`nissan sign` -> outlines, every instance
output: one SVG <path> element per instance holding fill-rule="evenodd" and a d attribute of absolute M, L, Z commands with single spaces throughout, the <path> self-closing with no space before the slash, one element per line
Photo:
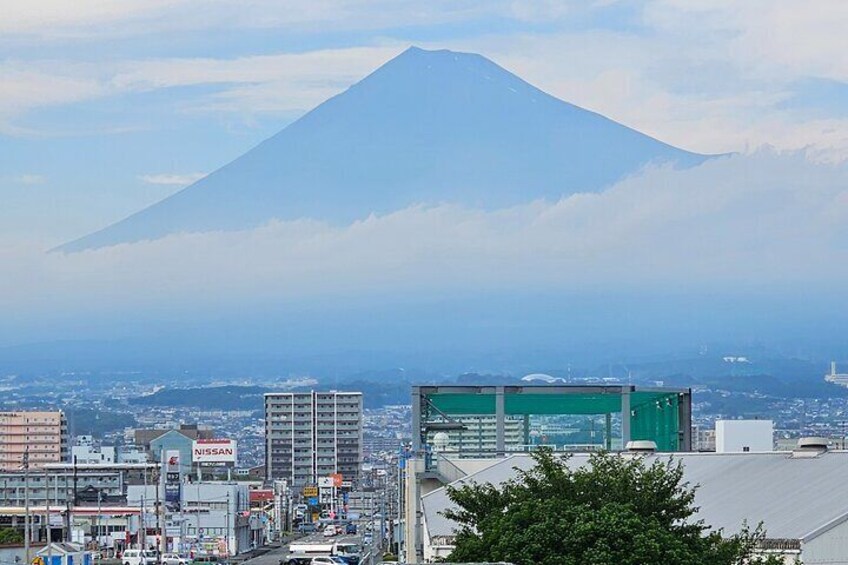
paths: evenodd
<path fill-rule="evenodd" d="M 193 442 L 192 457 L 194 463 L 231 463 L 235 464 L 237 457 L 237 446 L 236 441 L 228 439 L 202 439 Z"/>

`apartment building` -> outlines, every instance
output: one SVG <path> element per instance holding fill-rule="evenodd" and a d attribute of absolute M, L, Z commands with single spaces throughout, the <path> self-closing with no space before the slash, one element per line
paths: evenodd
<path fill-rule="evenodd" d="M 362 392 L 313 392 L 269 393 L 265 395 L 266 478 L 270 480 L 285 479 L 293 486 L 316 484 L 319 478 L 340 474 L 345 481 L 358 478 L 362 456 Z"/>
<path fill-rule="evenodd" d="M 428 432 L 428 443 L 433 446 L 434 451 L 443 453 L 450 456 L 471 457 L 490 457 L 497 452 L 497 432 L 498 424 L 496 416 L 477 415 L 453 416 L 449 422 L 462 425 L 462 429 L 451 430 L 446 432 Z M 509 451 L 522 451 L 526 449 L 525 438 L 526 433 L 525 429 L 528 425 L 523 417 L 514 417 L 506 416 L 503 421 L 504 431 L 504 450 Z"/>
<path fill-rule="evenodd" d="M 68 457 L 68 426 L 66 417 L 62 411 L 21 411 L 19 412 L 0 412 L 0 471 L 15 471 L 23 469 L 25 454 L 28 454 L 29 469 L 41 469 L 45 464 L 65 461 Z"/>

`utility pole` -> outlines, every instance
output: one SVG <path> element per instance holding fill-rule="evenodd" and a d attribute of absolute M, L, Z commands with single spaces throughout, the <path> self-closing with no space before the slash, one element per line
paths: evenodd
<path fill-rule="evenodd" d="M 68 475 L 66 471 L 64 474 L 64 485 L 66 509 L 63 524 L 63 541 L 72 541 L 72 531 L 71 496 L 68 485 Z"/>
<path fill-rule="evenodd" d="M 102 505 L 102 488 L 98 490 L 98 507 L 96 521 L 95 536 L 95 540 L 98 553 L 100 552 L 100 537 Z"/>
<path fill-rule="evenodd" d="M 230 494 L 229 489 L 226 496 L 226 536 L 226 562 L 229 563 L 230 557 L 230 519 L 231 515 L 230 502 Z"/>
<path fill-rule="evenodd" d="M 23 455 L 24 485 L 25 513 L 24 525 L 25 531 L 24 541 L 25 561 L 25 565 L 30 565 L 31 561 L 31 542 L 30 519 L 29 494 L 29 448 L 27 447 Z"/>
<path fill-rule="evenodd" d="M 146 512 L 145 505 L 145 498 L 143 493 L 140 500 L 140 510 L 139 517 L 140 515 L 138 535 L 137 533 L 139 549 L 141 550 L 145 550 L 145 534 L 146 530 L 145 517 Z"/>
<path fill-rule="evenodd" d="M 157 563 L 162 563 L 162 557 L 165 549 L 164 526 L 164 516 L 163 507 L 160 495 L 164 488 L 161 484 L 164 479 L 163 467 L 164 469 L 163 451 L 160 451 L 160 460 L 158 470 L 158 474 L 155 485 L 157 530 L 159 534 L 159 539 L 157 545 L 158 554 Z"/>
<path fill-rule="evenodd" d="M 49 479 L 48 470 L 45 465 L 44 473 L 45 485 L 45 513 L 44 517 L 45 523 L 45 538 L 47 545 L 47 561 L 48 565 L 52 565 L 52 536 L 50 520 L 49 489 Z"/>
<path fill-rule="evenodd" d="M 406 562 L 405 553 L 405 547 L 409 541 L 405 539 L 406 528 L 405 527 L 405 514 L 403 497 L 404 469 L 407 462 L 404 458 L 404 452 L 401 448 L 397 469 L 397 522 L 398 526 L 394 533 L 397 538 L 398 556 L 399 561 Z"/>

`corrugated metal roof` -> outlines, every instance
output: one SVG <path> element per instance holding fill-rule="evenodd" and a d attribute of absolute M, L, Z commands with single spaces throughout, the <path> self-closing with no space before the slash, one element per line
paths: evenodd
<path fill-rule="evenodd" d="M 752 528 L 762 521 L 770 539 L 802 539 L 807 541 L 848 518 L 848 451 L 830 451 L 815 457 L 794 458 L 789 452 L 727 454 L 703 453 L 656 454 L 645 456 L 650 460 L 658 458 L 680 460 L 684 466 L 684 480 L 698 486 L 694 505 L 700 508 L 695 517 L 717 529 L 730 533 L 738 532 L 745 520 Z M 450 536 L 457 524 L 442 517 L 441 512 L 452 505 L 443 487 L 421 497 L 430 536 Z M 499 460 L 489 467 L 453 483 L 457 485 L 470 479 L 478 483 L 499 484 L 515 476 L 514 468 L 529 469 L 534 465 L 529 455 L 520 454 Z M 588 454 L 575 454 L 570 460 L 571 467 L 587 462 Z"/>

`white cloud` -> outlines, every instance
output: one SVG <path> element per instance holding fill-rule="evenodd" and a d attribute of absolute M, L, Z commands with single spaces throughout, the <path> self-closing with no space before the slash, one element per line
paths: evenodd
<path fill-rule="evenodd" d="M 45 183 L 47 179 L 45 176 L 39 174 L 29 173 L 25 173 L 11 177 L 12 182 L 19 184 L 31 186 L 32 185 L 37 185 Z"/>
<path fill-rule="evenodd" d="M 138 178 L 144 182 L 149 184 L 160 185 L 187 186 L 197 181 L 206 176 L 206 173 L 187 173 L 185 174 L 155 174 L 143 175 Z"/>
<path fill-rule="evenodd" d="M 598 112 L 675 145 L 706 153 L 721 153 L 768 145 L 790 150 L 811 148 L 831 160 L 848 159 L 848 122 L 840 117 L 813 119 L 782 104 L 793 97 L 796 83 L 810 77 L 836 79 L 832 61 L 845 62 L 836 41 L 809 39 L 816 35 L 815 25 L 792 32 L 804 38 L 805 51 L 812 44 L 805 63 L 789 64 L 775 51 L 781 47 L 791 51 L 797 42 L 787 39 L 778 47 L 752 37 L 761 29 L 771 29 L 762 23 L 789 17 L 781 2 L 744 4 L 744 18 L 735 12 L 739 3 L 691 3 L 658 1 L 647 3 L 642 24 L 652 31 L 648 33 L 587 29 L 501 36 L 495 35 L 453 41 L 459 49 L 481 52 L 554 96 Z M 792 12 L 816 12 L 815 22 L 830 17 L 840 20 L 841 7 L 826 2 L 821 14 L 802 4 L 793 4 Z"/>
<path fill-rule="evenodd" d="M 83 28 L 113 24 L 157 15 L 170 6 L 178 5 L 180 1 L 156 0 L 126 0 L 119 2 L 106 2 L 99 0 L 77 0 L 70 2 L 59 0 L 6 0 L 3 12 L 3 16 L 0 20 L 0 33 L 11 34 L 34 34 L 45 38 L 54 34 L 72 35 Z"/>
<path fill-rule="evenodd" d="M 0 62 L 0 72 L 5 78 L 0 84 L 0 132 L 10 135 L 37 137 L 42 133 L 17 124 L 23 114 L 46 107 L 67 105 L 108 97 L 185 86 L 204 86 L 217 87 L 213 93 L 199 94 L 190 102 L 175 102 L 174 107 L 183 112 L 229 113 L 246 117 L 256 114 L 300 113 L 310 109 L 359 80 L 406 47 L 396 45 L 326 50 L 224 59 L 200 58 L 178 58 L 123 61 L 99 65 L 51 60 L 26 64 L 20 61 Z M 122 125 L 114 131 L 126 131 Z"/>
<path fill-rule="evenodd" d="M 814 285 L 848 275 L 848 167 L 810 163 L 803 155 L 758 154 L 719 159 L 692 170 L 651 169 L 599 194 L 576 194 L 553 204 L 540 202 L 489 212 L 449 205 L 415 207 L 365 219 L 348 226 L 335 226 L 311 220 L 274 222 L 260 228 L 236 232 L 180 234 L 154 241 L 123 245 L 70 255 L 48 254 L 18 245 L 0 248 L 0 260 L 7 268 L 0 282 L 0 306 L 11 311 L 45 308 L 127 308 L 174 303 L 221 305 L 245 299 L 298 300 L 342 293 L 359 293 L 525 289 L 648 288 L 669 284 L 692 287 L 733 286 L 760 283 Z"/>
<path fill-rule="evenodd" d="M 837 80 L 848 80 L 848 62 L 844 56 L 845 46 L 845 30 L 848 23 L 848 4 L 840 0 L 819 0 L 814 5 L 786 0 L 750 0 L 742 3 L 731 0 L 655 0 L 648 3 L 645 12 L 646 21 L 661 33 L 692 34 L 713 38 L 713 42 L 723 42 L 728 53 L 744 68 L 761 76 L 771 75 L 777 79 L 783 74 L 827 77 Z"/>
<path fill-rule="evenodd" d="M 398 26 L 423 25 L 462 21 L 489 14 L 512 15 L 518 12 L 512 0 L 481 3 L 467 0 L 435 0 L 425 4 L 412 0 L 290 0 L 283 2 L 272 0 L 243 0 L 236 3 L 225 0 L 123 0 L 119 2 L 104 2 L 100 0 L 78 0 L 72 3 L 55 0 L 8 0 L 10 6 L 0 19 L 0 33 L 51 40 L 86 39 L 93 37 L 122 37 L 164 31 L 181 31 L 224 28 L 238 29 L 273 28 L 321 31 L 346 30 L 379 30 Z M 548 2 L 546 13 L 551 14 L 558 2 Z"/>
<path fill-rule="evenodd" d="M 199 58 L 184 59 L 178 58 L 125 62 L 110 81 L 111 87 L 118 91 L 143 91 L 182 86 L 221 85 L 223 90 L 194 104 L 193 110 L 224 111 L 247 113 L 276 112 L 309 109 L 346 88 L 401 51 L 404 47 L 396 45 L 381 47 L 363 47 L 223 59 Z"/>
<path fill-rule="evenodd" d="M 0 132 L 4 131 L 4 123 L 13 118 L 34 109 L 77 102 L 101 96 L 105 93 L 105 88 L 95 79 L 68 69 L 69 65 L 53 62 L 43 62 L 39 65 L 28 64 L 20 61 L 7 61 L 0 63 L 0 74 L 4 77 L 0 84 Z"/>

